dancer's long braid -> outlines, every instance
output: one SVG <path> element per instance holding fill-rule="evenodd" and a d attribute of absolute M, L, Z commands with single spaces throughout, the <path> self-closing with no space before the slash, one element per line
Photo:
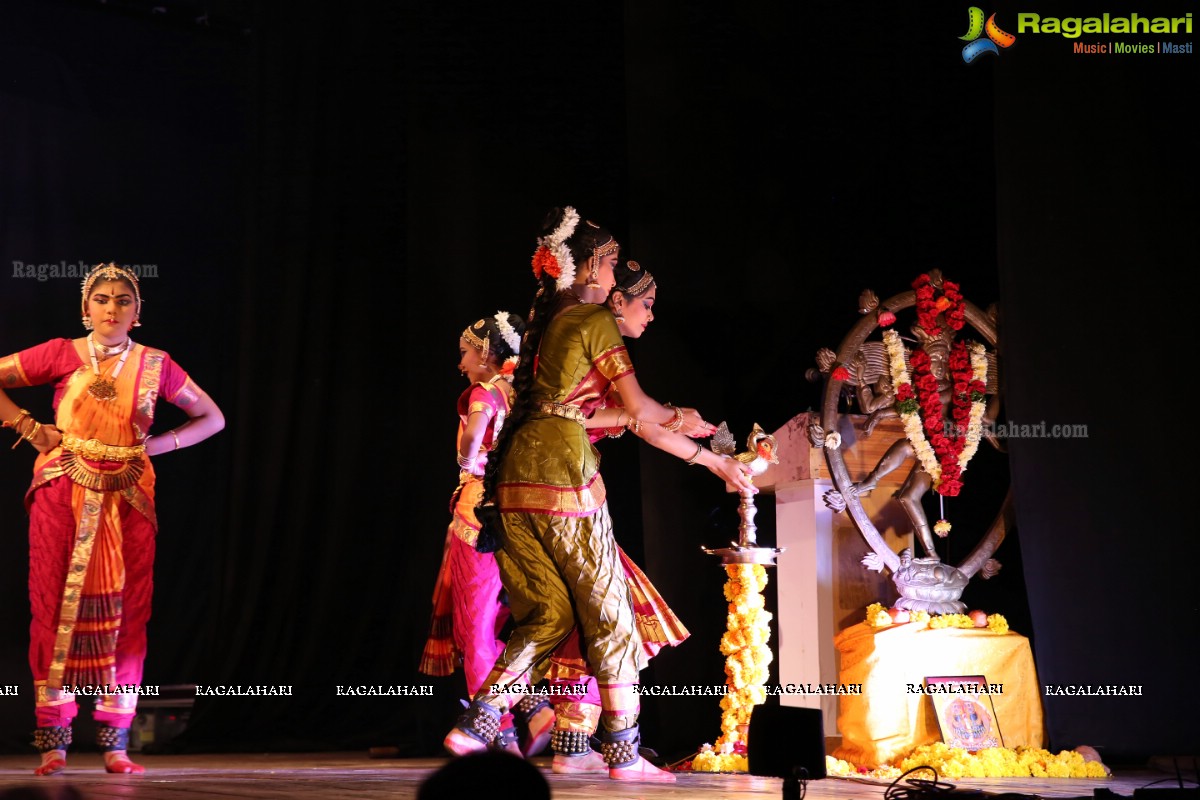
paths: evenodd
<path fill-rule="evenodd" d="M 483 479 L 483 495 L 475 513 L 481 525 L 475 548 L 480 552 L 494 552 L 502 545 L 500 511 L 496 503 L 496 492 L 499 470 L 511 446 L 513 435 L 526 423 L 538 406 L 531 391 L 534 380 L 534 369 L 544 333 L 558 307 L 559 293 L 555 278 L 545 271 L 539 278 L 539 289 L 530 312 L 521 346 L 521 358 L 514 376 L 514 404 L 489 456 Z M 606 230 L 590 223 L 581 223 L 565 242 L 578 269 L 585 269 L 596 247 L 612 238 Z M 564 209 L 555 208 L 543 224 L 543 236 L 555 230 L 564 218 Z"/>
<path fill-rule="evenodd" d="M 475 548 L 480 552 L 493 552 L 501 547 L 500 534 L 501 529 L 499 510 L 495 503 L 498 470 L 511 445 L 513 435 L 528 419 L 537 406 L 529 390 L 533 383 L 535 361 L 545 329 L 550 319 L 556 299 L 555 280 L 548 275 L 543 275 L 539 292 L 532 307 L 521 346 L 522 357 L 514 374 L 514 404 L 489 456 L 483 479 L 483 495 L 475 513 L 481 525 Z"/>

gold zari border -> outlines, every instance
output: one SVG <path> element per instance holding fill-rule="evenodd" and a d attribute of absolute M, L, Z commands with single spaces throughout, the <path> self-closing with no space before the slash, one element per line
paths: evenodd
<path fill-rule="evenodd" d="M 625 347 L 620 345 L 594 359 L 593 363 L 605 378 L 612 381 L 634 370 L 632 362 Z"/>
<path fill-rule="evenodd" d="M 588 484 L 582 487 L 557 487 L 544 484 L 500 484 L 497 493 L 497 502 L 503 511 L 545 513 L 563 516 L 586 516 L 594 512 L 604 504 L 606 497 L 606 488 L 598 472 Z"/>
<path fill-rule="evenodd" d="M 78 526 L 64 587 L 58 625 L 47 682 L 47 686 L 54 689 L 61 689 L 67 660 L 78 614 L 88 567 L 94 546 L 103 504 L 103 496 L 97 491 L 86 488 L 81 517 Z"/>

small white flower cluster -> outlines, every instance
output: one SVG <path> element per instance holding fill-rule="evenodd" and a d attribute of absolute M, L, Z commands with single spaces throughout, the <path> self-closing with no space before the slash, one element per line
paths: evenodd
<path fill-rule="evenodd" d="M 511 316 L 508 312 L 498 311 L 494 318 L 498 330 L 501 337 L 514 354 L 518 354 L 520 349 L 520 337 L 509 321 Z"/>

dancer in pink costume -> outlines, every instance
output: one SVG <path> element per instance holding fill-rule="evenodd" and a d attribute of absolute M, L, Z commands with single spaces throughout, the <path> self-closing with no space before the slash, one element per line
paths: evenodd
<path fill-rule="evenodd" d="M 155 476 L 151 458 L 198 443 L 224 428 L 224 418 L 214 401 L 163 351 L 132 342 L 130 330 L 141 325 L 142 298 L 136 274 L 113 263 L 97 265 L 83 282 L 81 322 L 90 335 L 75 339 L 55 339 L 0 359 L 0 421 L 38 449 L 33 481 L 25 497 L 30 523 L 29 591 L 32 615 L 29 661 L 34 678 L 37 727 L 33 740 L 43 759 L 34 774 L 51 775 L 65 770 L 79 693 L 98 694 L 95 710 L 96 738 L 109 773 L 142 773 L 145 769 L 128 758 L 127 748 L 146 652 L 146 625 L 151 613 L 152 573 L 157 527 L 154 498 Z M 53 383 L 55 424 L 42 424 L 6 396 L 9 389 Z M 159 398 L 181 408 L 189 420 L 164 434 L 149 435 Z"/>
<path fill-rule="evenodd" d="M 461 661 L 469 695 L 474 696 L 482 687 L 505 643 L 497 638 L 510 613 L 502 598 L 502 585 L 494 554 L 477 552 L 475 545 L 480 527 L 474 510 L 482 495 L 482 478 L 489 453 L 512 405 L 512 376 L 519 354 L 523 323 L 516 315 L 500 312 L 466 327 L 459 340 L 459 370 L 471 382 L 456 403 L 459 419 L 457 442 L 459 485 L 451 499 L 452 518 L 447 532 L 443 559 L 434 591 L 431 630 L 420 664 L 420 672 L 437 676 L 450 675 Z M 547 747 L 554 714 L 546 700 L 528 695 L 502 721 L 500 734 L 493 745 L 531 756 Z"/>

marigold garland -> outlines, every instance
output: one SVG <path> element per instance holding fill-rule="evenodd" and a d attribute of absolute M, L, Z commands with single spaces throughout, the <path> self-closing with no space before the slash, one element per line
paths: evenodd
<path fill-rule="evenodd" d="M 879 628 L 888 627 L 894 624 L 913 624 L 924 625 L 930 629 L 958 628 L 973 629 L 977 627 L 972 619 L 967 614 L 936 614 L 932 615 L 925 611 L 915 610 L 909 612 L 909 619 L 907 623 L 895 623 L 885 607 L 880 603 L 871 603 L 866 610 L 865 621 L 870 627 Z M 1010 632 L 1006 617 L 997 613 L 987 615 L 987 628 L 990 632 L 1000 635 Z"/>
<path fill-rule="evenodd" d="M 731 564 L 726 566 L 727 580 L 724 587 L 724 596 L 728 602 L 727 629 L 720 643 L 720 651 L 726 658 L 725 670 L 727 691 L 719 704 L 722 710 L 721 733 L 715 747 L 705 744 L 692 762 L 692 769 L 697 771 L 734 772 L 748 772 L 745 756 L 745 736 L 738 727 L 748 725 L 753 707 L 766 701 L 765 686 L 773 656 L 768 646 L 772 613 L 766 610 L 762 592 L 767 583 L 767 572 L 761 564 Z"/>
<path fill-rule="evenodd" d="M 1014 748 L 986 748 L 976 751 L 950 747 L 942 741 L 917 747 L 896 765 L 902 771 L 925 765 L 934 767 L 941 777 L 949 779 L 967 778 L 1020 777 L 1058 778 L 1108 778 L 1108 770 L 1101 762 L 1085 760 L 1083 755 L 1075 751 L 1061 751 L 1057 755 L 1041 748 L 1020 747 Z"/>
<path fill-rule="evenodd" d="M 827 775 L 838 777 L 854 777 L 878 780 L 893 780 L 907 771 L 920 766 L 933 767 L 942 779 L 1024 777 L 1053 778 L 1107 778 L 1111 773 L 1103 763 L 1087 759 L 1078 751 L 1060 751 L 1057 755 L 1041 748 L 1022 747 L 1010 748 L 986 748 L 976 751 L 950 747 L 942 741 L 919 746 L 892 764 L 874 767 L 858 766 L 832 756 L 826 756 Z"/>

